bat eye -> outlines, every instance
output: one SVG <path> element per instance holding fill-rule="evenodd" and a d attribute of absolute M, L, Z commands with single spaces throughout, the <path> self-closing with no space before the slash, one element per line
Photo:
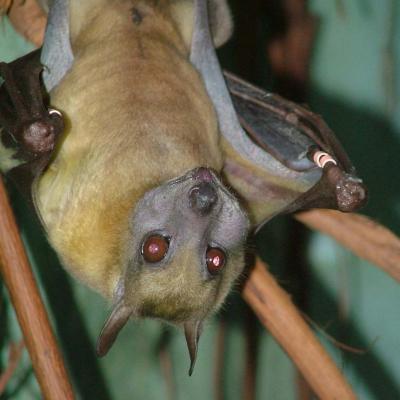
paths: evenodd
<path fill-rule="evenodd" d="M 213 247 L 209 247 L 206 253 L 206 260 L 207 268 L 210 274 L 214 275 L 220 272 L 224 266 L 225 265 L 226 257 L 224 251 L 219 248 Z"/>
<path fill-rule="evenodd" d="M 151 263 L 155 263 L 161 261 L 166 255 L 168 251 L 169 247 L 169 239 L 161 235 L 157 234 L 153 234 L 145 239 L 142 246 L 142 253 L 143 257 L 147 262 Z"/>

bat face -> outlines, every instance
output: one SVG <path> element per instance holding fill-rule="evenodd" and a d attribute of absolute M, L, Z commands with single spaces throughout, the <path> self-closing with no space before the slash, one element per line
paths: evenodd
<path fill-rule="evenodd" d="M 138 203 L 132 216 L 130 230 L 133 239 L 128 242 L 128 260 L 123 282 L 125 300 L 139 316 L 159 318 L 178 323 L 194 318 L 201 320 L 212 311 L 217 309 L 244 265 L 243 247 L 248 227 L 247 219 L 236 200 L 221 183 L 214 172 L 205 168 L 199 168 L 149 191 Z"/>
<path fill-rule="evenodd" d="M 207 168 L 201 167 L 192 170 L 180 177 L 167 182 L 147 192 L 137 204 L 130 219 L 130 227 L 128 236 L 125 240 L 125 268 L 114 291 L 114 307 L 100 335 L 96 352 L 101 356 L 106 354 L 114 342 L 119 332 L 130 318 L 155 318 L 183 326 L 191 359 L 190 375 L 196 359 L 198 341 L 203 320 L 218 309 L 244 266 L 244 246 L 249 224 L 247 217 L 241 209 L 237 200 L 224 186 L 213 171 Z"/>

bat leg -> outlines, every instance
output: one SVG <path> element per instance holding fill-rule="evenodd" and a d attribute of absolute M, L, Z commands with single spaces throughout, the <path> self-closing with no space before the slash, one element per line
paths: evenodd
<path fill-rule="evenodd" d="M 361 180 L 353 175 L 345 172 L 334 162 L 327 162 L 323 167 L 323 173 L 319 181 L 310 190 L 306 192 L 289 205 L 285 212 L 292 212 L 314 208 L 321 208 L 336 209 L 343 212 L 352 212 L 357 210 L 365 204 L 367 200 L 367 189 Z"/>
<path fill-rule="evenodd" d="M 271 170 L 272 175 L 279 176 L 283 183 L 286 174 L 286 182 L 296 178 L 290 177 L 290 171 L 298 171 L 297 177 L 309 178 L 310 187 L 293 201 L 291 196 L 286 204 L 278 213 L 295 211 L 313 208 L 328 208 L 335 209 L 345 212 L 352 212 L 364 205 L 367 199 L 367 190 L 361 180 L 356 176 L 356 171 L 338 140 L 320 116 L 297 104 L 256 87 L 230 73 L 224 73 L 240 122 L 246 133 L 260 150 L 267 153 L 289 170 L 282 174 L 282 167 L 276 168 Z M 254 184 L 253 190 L 257 193 L 257 186 Z"/>

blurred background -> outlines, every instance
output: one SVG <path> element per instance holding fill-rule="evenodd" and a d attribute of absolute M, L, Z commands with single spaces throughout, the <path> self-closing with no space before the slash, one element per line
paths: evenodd
<path fill-rule="evenodd" d="M 396 0 L 250 0 L 230 0 L 236 26 L 234 38 L 220 51 L 221 64 L 249 81 L 302 103 L 323 116 L 341 141 L 370 190 L 370 202 L 363 212 L 400 234 L 400 101 L 400 3 Z M 259 323 L 237 293 L 233 293 L 218 316 L 207 324 L 202 335 L 194 376 L 188 377 L 189 358 L 182 333 L 153 321 L 130 323 L 123 331 L 109 355 L 101 361 L 94 356 L 95 341 L 108 312 L 108 306 L 104 300 L 75 281 L 64 272 L 23 202 L 10 186 L 10 191 L 29 253 L 79 398 L 100 400 L 149 399 L 230 399 L 269 399 L 276 400 L 309 399 L 313 396 L 290 360 Z M 361 399 L 400 399 L 400 290 L 397 283 L 377 268 L 359 259 L 327 237 L 307 230 L 289 217 L 279 217 L 269 223 L 256 238 L 258 249 L 283 287 L 287 290 L 305 315 L 322 328 L 316 332 Z M 10 344 L 19 342 L 22 337 L 7 293 L 0 280 L 0 371 L 7 368 Z M 35 399 L 41 397 L 25 350 L 17 368 L 0 399 Z M 14 31 L 7 18 L 0 18 L 0 61 L 10 61 L 34 48 Z M 345 350 L 327 335 L 357 351 Z"/>

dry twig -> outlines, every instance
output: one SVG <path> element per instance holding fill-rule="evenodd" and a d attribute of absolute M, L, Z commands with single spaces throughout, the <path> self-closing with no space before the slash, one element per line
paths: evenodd
<path fill-rule="evenodd" d="M 11 343 L 9 348 L 9 352 L 8 365 L 4 372 L 0 376 L 0 395 L 3 394 L 8 383 L 12 377 L 19 363 L 19 361 L 22 355 L 22 352 L 25 346 L 23 340 L 18 343 Z"/>
<path fill-rule="evenodd" d="M 50 325 L 42 300 L 26 255 L 6 193 L 2 180 L 0 178 L 0 271 L 11 298 L 32 362 L 35 373 L 45 399 L 73 399 L 74 397 L 60 353 L 53 334 Z"/>
<path fill-rule="evenodd" d="M 276 282 L 272 275 L 268 272 L 267 267 L 259 258 L 244 287 L 243 298 L 251 306 L 263 325 L 270 331 L 294 362 L 319 398 L 326 399 L 356 399 L 355 395 L 343 376 L 324 349 L 291 301 L 288 295 Z"/>
<path fill-rule="evenodd" d="M 0 0 L 0 16 L 3 15 L 7 14 L 10 8 L 12 1 L 13 0 Z"/>
<path fill-rule="evenodd" d="M 295 218 L 309 227 L 327 234 L 361 258 L 366 260 L 381 268 L 395 279 L 400 282 L 400 239 L 388 229 L 367 217 L 357 214 L 345 214 L 337 211 L 329 210 L 310 210 L 312 211 L 302 212 L 295 215 Z"/>
<path fill-rule="evenodd" d="M 47 20 L 47 16 L 36 0 L 0 0 L 0 11 L 6 11 L 11 22 L 16 30 L 29 41 L 33 43 L 34 45 L 39 47 L 43 41 L 45 28 Z"/>

